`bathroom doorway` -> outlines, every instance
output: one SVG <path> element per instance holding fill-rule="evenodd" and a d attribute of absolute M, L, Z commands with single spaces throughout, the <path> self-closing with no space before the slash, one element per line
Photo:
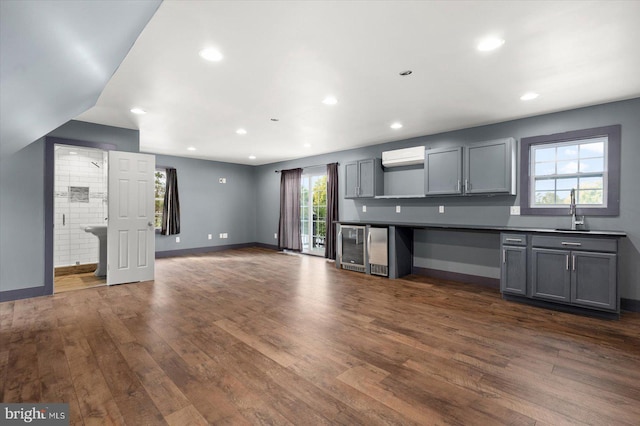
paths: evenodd
<path fill-rule="evenodd" d="M 59 144 L 54 144 L 54 242 L 53 246 L 54 280 L 54 293 L 106 285 L 106 268 L 99 268 L 101 249 L 106 253 L 106 230 L 108 210 L 108 152 L 97 148 Z M 99 242 L 104 238 L 102 248 Z"/>

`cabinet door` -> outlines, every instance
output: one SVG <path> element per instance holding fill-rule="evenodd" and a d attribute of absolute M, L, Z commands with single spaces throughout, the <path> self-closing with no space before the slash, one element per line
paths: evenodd
<path fill-rule="evenodd" d="M 362 160 L 358 162 L 358 176 L 359 185 L 358 197 L 373 197 L 376 195 L 375 192 L 375 162 L 372 158 L 371 160 Z"/>
<path fill-rule="evenodd" d="M 571 273 L 569 265 L 570 261 L 570 251 L 559 250 L 532 248 L 531 253 L 531 277 L 532 297 L 570 303 L 571 294 Z"/>
<path fill-rule="evenodd" d="M 444 148 L 427 150 L 425 154 L 425 195 L 453 195 L 462 193 L 462 147 L 455 148 Z"/>
<path fill-rule="evenodd" d="M 515 194 L 515 141 L 511 138 L 507 138 L 473 145 L 466 148 L 464 157 L 465 181 L 465 193 L 470 194 L 503 193 Z"/>
<path fill-rule="evenodd" d="M 358 163 L 354 162 L 355 163 L 347 163 L 345 166 L 345 193 L 344 198 L 357 198 L 358 176 Z"/>
<path fill-rule="evenodd" d="M 617 255 L 612 253 L 580 252 L 575 251 L 571 253 L 572 273 L 571 302 L 577 304 L 587 306 L 613 310 L 617 310 L 617 294 L 616 290 L 617 272 Z"/>
<path fill-rule="evenodd" d="M 525 296 L 527 295 L 526 280 L 526 269 L 527 247 L 506 246 L 502 246 L 502 253 L 501 276 L 500 286 L 503 293 L 515 294 Z"/>

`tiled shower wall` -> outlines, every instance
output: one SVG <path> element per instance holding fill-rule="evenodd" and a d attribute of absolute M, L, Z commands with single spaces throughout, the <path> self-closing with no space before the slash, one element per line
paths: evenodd
<path fill-rule="evenodd" d="M 55 214 L 54 263 L 55 267 L 98 262 L 98 237 L 84 231 L 84 226 L 101 224 L 106 225 L 106 221 L 108 209 L 107 199 L 108 189 L 106 152 L 100 150 L 60 145 L 56 145 L 55 156 L 55 181 L 54 196 Z"/>

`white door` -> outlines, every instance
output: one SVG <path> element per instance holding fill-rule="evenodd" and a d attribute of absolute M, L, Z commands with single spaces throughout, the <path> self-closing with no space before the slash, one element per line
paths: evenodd
<path fill-rule="evenodd" d="M 109 180 L 107 244 L 107 285 L 150 280 L 154 279 L 155 239 L 154 218 L 154 186 L 155 156 L 151 155 L 125 152 L 109 151 Z"/>

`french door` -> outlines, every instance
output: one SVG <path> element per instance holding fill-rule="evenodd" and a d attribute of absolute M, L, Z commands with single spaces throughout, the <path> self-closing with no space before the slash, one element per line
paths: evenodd
<path fill-rule="evenodd" d="M 326 235 L 327 195 L 327 176 L 325 171 L 313 173 L 303 173 L 301 180 L 300 213 L 301 225 L 302 252 L 305 253 L 324 256 Z"/>

